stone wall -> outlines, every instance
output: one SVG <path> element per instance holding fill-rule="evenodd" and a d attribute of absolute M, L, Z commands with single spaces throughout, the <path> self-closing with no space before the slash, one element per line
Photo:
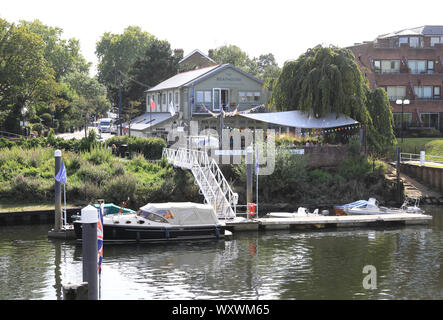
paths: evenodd
<path fill-rule="evenodd" d="M 421 167 L 416 165 L 408 164 L 400 164 L 400 171 L 414 178 L 428 186 L 432 189 L 436 191 L 443 191 L 443 168 L 427 167 L 423 166 Z"/>
<path fill-rule="evenodd" d="M 308 167 L 312 168 L 321 167 L 333 167 L 337 166 L 347 158 L 347 150 L 345 146 L 325 145 L 314 145 L 316 146 L 303 147 L 305 155 L 309 157 L 308 163 Z"/>

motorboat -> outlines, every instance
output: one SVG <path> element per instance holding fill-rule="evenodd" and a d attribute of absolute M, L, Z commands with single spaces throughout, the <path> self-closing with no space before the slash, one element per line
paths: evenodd
<path fill-rule="evenodd" d="M 370 198 L 366 201 L 362 200 L 343 206 L 343 211 L 348 215 L 367 215 L 390 214 L 403 213 L 420 214 L 424 214 L 424 211 L 418 207 L 419 203 L 419 198 L 406 198 L 404 202 L 400 208 L 391 208 L 380 206 L 378 201 L 374 198 Z M 413 204 L 410 204 L 412 200 Z"/>
<path fill-rule="evenodd" d="M 134 214 L 137 212 L 131 209 L 127 208 L 126 207 L 126 202 L 123 202 L 122 206 L 118 206 L 112 203 L 107 203 L 103 205 L 103 215 L 105 216 L 109 215 L 128 214 Z M 71 219 L 73 222 L 81 219 L 81 214 L 71 215 Z M 98 209 L 100 208 L 100 204 L 93 204 L 94 207 Z"/>
<path fill-rule="evenodd" d="M 103 215 L 103 226 L 104 242 L 156 242 L 188 240 L 219 239 L 223 239 L 225 234 L 225 225 L 220 223 L 212 206 L 207 204 L 202 204 L 187 202 L 180 202 L 174 203 L 169 202 L 165 203 L 150 203 L 142 207 L 135 213 L 111 215 Z M 77 239 L 82 239 L 81 221 L 74 221 L 74 228 Z"/>
<path fill-rule="evenodd" d="M 315 209 L 314 212 L 310 213 L 308 209 L 304 207 L 299 207 L 297 211 L 297 212 L 290 213 L 286 212 L 272 212 L 267 214 L 266 216 L 273 218 L 288 218 L 301 217 L 314 216 L 318 216 L 319 214 L 319 209 Z"/>

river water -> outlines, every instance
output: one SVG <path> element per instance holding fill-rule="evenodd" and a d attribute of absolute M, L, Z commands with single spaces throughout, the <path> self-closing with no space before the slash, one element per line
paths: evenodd
<path fill-rule="evenodd" d="M 105 245 L 100 295 L 102 300 L 115 299 L 121 300 L 192 299 L 365 299 L 443 299 L 443 207 L 422 207 L 434 218 L 429 225 L 382 229 L 343 229 L 331 231 L 282 231 L 238 234 L 231 241 L 154 245 Z M 0 300 L 49 300 L 62 299 L 62 284 L 82 282 L 81 248 L 72 242 L 48 240 L 47 235 L 52 225 L 0 226 Z M 364 286 L 365 277 L 372 277 L 370 289 Z M 362 270 L 368 265 L 375 267 L 369 273 Z"/>

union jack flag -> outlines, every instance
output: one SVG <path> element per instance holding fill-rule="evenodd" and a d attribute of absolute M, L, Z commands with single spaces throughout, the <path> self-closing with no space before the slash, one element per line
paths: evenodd
<path fill-rule="evenodd" d="M 101 266 L 103 258 L 103 217 L 104 203 L 100 203 L 99 215 L 99 219 L 97 223 L 97 235 L 98 255 L 98 273 L 101 274 Z"/>

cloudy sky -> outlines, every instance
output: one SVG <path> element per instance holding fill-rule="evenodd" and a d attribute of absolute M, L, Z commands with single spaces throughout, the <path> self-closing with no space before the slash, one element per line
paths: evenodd
<path fill-rule="evenodd" d="M 83 54 L 87 60 L 96 65 L 95 46 L 104 32 L 121 33 L 128 25 L 135 25 L 163 40 L 168 40 L 173 48 L 183 48 L 186 54 L 197 48 L 206 53 L 210 49 L 226 44 L 236 44 L 251 57 L 267 53 L 273 53 L 281 67 L 286 60 L 296 58 L 307 49 L 318 44 L 343 46 L 374 39 L 377 35 L 424 25 L 443 25 L 443 1 L 375 0 L 368 1 L 322 0 L 286 1 L 280 0 L 224 0 L 220 1 L 202 0 L 124 0 L 78 0 L 74 1 L 58 0 L 2 0 L 0 4 L 0 17 L 10 22 L 38 19 L 47 25 L 62 28 L 64 32 L 62 37 L 66 39 L 74 37 L 80 41 Z"/>

